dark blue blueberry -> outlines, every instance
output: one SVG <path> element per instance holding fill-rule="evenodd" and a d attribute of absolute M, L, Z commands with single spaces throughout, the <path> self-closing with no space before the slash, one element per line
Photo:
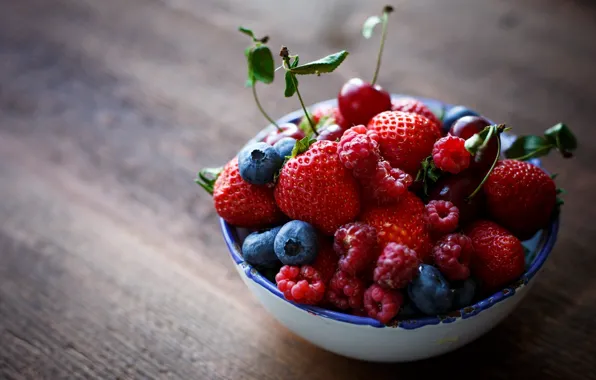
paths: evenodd
<path fill-rule="evenodd" d="M 453 293 L 450 288 L 449 284 L 442 275 L 437 268 L 426 264 L 422 264 L 419 269 L 419 275 L 412 280 L 408 287 L 408 295 L 417 308 L 424 313 L 428 315 L 433 315 L 445 313 L 451 309 L 453 298 Z"/>
<path fill-rule="evenodd" d="M 238 161 L 240 176 L 247 182 L 256 185 L 263 185 L 272 182 L 275 176 L 283 165 L 283 159 L 274 147 L 266 143 L 258 142 L 247 146 L 240 151 L 238 155 Z"/>
<path fill-rule="evenodd" d="M 463 106 L 456 106 L 446 111 L 443 120 L 443 134 L 447 134 L 451 128 L 454 122 L 460 118 L 466 116 L 480 116 L 476 112 L 467 108 Z"/>
<path fill-rule="evenodd" d="M 311 263 L 316 257 L 318 250 L 318 246 L 316 230 L 311 224 L 298 220 L 294 220 L 285 224 L 281 229 L 275 238 L 274 247 L 275 253 L 281 262 L 285 265 L 302 265 Z"/>
<path fill-rule="evenodd" d="M 273 268 L 280 265 L 280 262 L 275 253 L 274 248 L 274 241 L 276 236 L 280 230 L 281 226 L 268 230 L 254 232 L 247 236 L 242 245 L 242 254 L 246 262 L 260 268 Z"/>
<path fill-rule="evenodd" d="M 297 140 L 293 138 L 289 137 L 285 137 L 280 140 L 273 145 L 274 149 L 275 148 L 282 159 L 285 159 L 286 156 L 291 156 L 291 154 Z"/>
<path fill-rule="evenodd" d="M 409 300 L 406 300 L 404 304 L 400 310 L 398 315 L 398 319 L 412 319 L 424 314 L 419 310 L 417 308 L 412 301 L 408 299 Z"/>
<path fill-rule="evenodd" d="M 477 283 L 472 278 L 468 278 L 468 279 L 457 285 L 453 287 L 454 298 L 453 299 L 453 309 L 460 309 L 471 305 L 475 295 L 477 287 Z"/>

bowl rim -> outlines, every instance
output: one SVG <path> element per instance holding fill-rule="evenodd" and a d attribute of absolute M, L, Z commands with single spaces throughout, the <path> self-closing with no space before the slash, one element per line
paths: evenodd
<path fill-rule="evenodd" d="M 279 298 L 311 314 L 349 324 L 367 326 L 378 328 L 400 328 L 408 330 L 417 329 L 427 326 L 443 323 L 449 323 L 474 317 L 495 305 L 515 295 L 516 291 L 528 285 L 542 267 L 552 250 L 556 242 L 560 223 L 559 215 L 556 215 L 545 229 L 540 232 L 539 252 L 535 256 L 531 264 L 518 280 L 487 297 L 463 308 L 441 315 L 397 320 L 393 325 L 386 325 L 370 317 L 362 317 L 331 310 L 316 306 L 300 304 L 287 300 L 274 284 L 262 275 L 251 265 L 245 262 L 241 254 L 241 246 L 238 241 L 236 228 L 228 223 L 220 217 L 220 225 L 224 239 L 234 263 L 241 267 L 247 278 Z M 410 95 L 392 94 L 392 98 L 407 97 L 412 97 L 422 101 L 427 104 L 439 105 L 445 109 L 455 106 L 438 100 Z M 304 115 L 302 110 L 297 110 L 282 117 L 276 122 L 281 123 L 294 122 Z M 336 104 L 335 98 L 310 105 L 310 109 L 321 106 L 331 106 Z M 274 127 L 270 125 L 249 142 L 258 140 Z M 539 160 L 533 159 L 532 163 L 542 168 Z"/>

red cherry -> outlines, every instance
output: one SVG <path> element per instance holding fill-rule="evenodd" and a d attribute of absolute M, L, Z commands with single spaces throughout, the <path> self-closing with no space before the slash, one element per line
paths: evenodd
<path fill-rule="evenodd" d="M 331 124 L 318 131 L 319 133 L 315 140 L 324 140 L 335 141 L 340 139 L 343 135 L 343 134 L 347 129 L 342 127 L 337 124 Z"/>
<path fill-rule="evenodd" d="M 475 134 L 481 132 L 484 128 L 490 124 L 486 119 L 476 116 L 464 116 L 456 121 L 450 129 L 449 134 L 465 139 L 469 138 Z M 491 166 L 497 154 L 498 150 L 496 137 L 493 136 L 484 150 L 477 153 L 471 160 L 469 168 L 473 170 L 483 171 L 486 172 Z"/>
<path fill-rule="evenodd" d="M 338 96 L 338 105 L 340 112 L 346 120 L 348 126 L 357 125 L 367 125 L 370 119 L 380 113 L 392 109 L 391 98 L 388 92 L 384 90 L 378 85 L 373 85 L 358 78 L 353 78 L 343 85 Z"/>
<path fill-rule="evenodd" d="M 434 186 L 430 193 L 430 200 L 444 200 L 452 202 L 460 210 L 460 225 L 462 226 L 476 219 L 481 213 L 484 207 L 485 201 L 483 192 L 479 192 L 470 200 L 467 199 L 469 195 L 473 193 L 482 180 L 482 176 L 478 177 L 473 172 L 465 171 L 460 174 L 441 178 Z"/>
<path fill-rule="evenodd" d="M 305 137 L 303 130 L 299 129 L 297 125 L 292 123 L 285 123 L 280 125 L 281 131 L 277 128 L 270 132 L 263 140 L 265 142 L 271 145 L 275 144 L 275 143 L 283 138 L 287 137 L 291 137 L 297 140 L 299 140 Z"/>

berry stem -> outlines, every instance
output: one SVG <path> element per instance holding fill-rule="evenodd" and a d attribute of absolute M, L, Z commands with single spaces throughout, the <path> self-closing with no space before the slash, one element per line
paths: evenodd
<path fill-rule="evenodd" d="M 290 72 L 290 59 L 289 52 L 287 47 L 283 46 L 280 52 L 281 58 L 282 56 L 284 69 L 286 70 L 286 74 L 289 74 L 294 86 L 297 95 L 305 115 L 309 123 L 311 129 L 316 136 L 320 135 L 319 134 L 316 129 L 316 127 L 310 116 L 309 112 L 307 110 L 299 90 L 297 81 L 294 74 Z"/>
<path fill-rule="evenodd" d="M 497 153 L 493 162 L 490 168 L 481 182 L 478 186 L 465 200 L 470 201 L 481 189 L 483 185 L 487 180 L 490 175 L 496 166 L 499 160 L 501 152 L 501 143 L 500 134 L 505 130 L 505 125 L 497 125 L 495 126 L 491 126 L 491 131 L 489 131 L 488 136 L 493 136 L 491 135 L 496 134 L 497 144 Z M 487 143 L 485 142 L 483 146 Z"/>
<path fill-rule="evenodd" d="M 535 157 L 535 155 L 536 155 L 543 151 L 548 151 L 551 149 L 556 147 L 552 145 L 548 145 L 539 148 L 525 155 L 519 157 L 513 158 L 511 159 L 516 160 L 526 160 Z"/>
<path fill-rule="evenodd" d="M 259 101 L 256 90 L 256 82 L 257 81 L 253 80 L 252 91 L 255 102 L 258 108 L 264 117 L 273 125 L 277 128 L 277 130 L 281 132 L 282 130 L 279 126 L 265 111 Z"/>
<path fill-rule="evenodd" d="M 373 78 L 370 85 L 374 85 L 376 83 L 381 64 L 383 51 L 387 33 L 388 17 L 389 13 L 393 12 L 393 7 L 388 5 L 383 8 L 382 23 L 382 33 L 381 38 L 380 47 L 377 58 L 376 66 Z"/>

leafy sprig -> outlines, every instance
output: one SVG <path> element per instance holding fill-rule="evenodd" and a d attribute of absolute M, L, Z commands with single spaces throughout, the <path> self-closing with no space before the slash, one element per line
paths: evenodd
<path fill-rule="evenodd" d="M 506 157 L 519 160 L 528 160 L 534 158 L 545 156 L 553 149 L 557 150 L 564 158 L 569 158 L 573 156 L 573 152 L 577 149 L 577 139 L 567 125 L 563 123 L 559 123 L 544 132 L 544 136 L 527 135 L 517 137 L 513 144 L 504 153 Z"/>

